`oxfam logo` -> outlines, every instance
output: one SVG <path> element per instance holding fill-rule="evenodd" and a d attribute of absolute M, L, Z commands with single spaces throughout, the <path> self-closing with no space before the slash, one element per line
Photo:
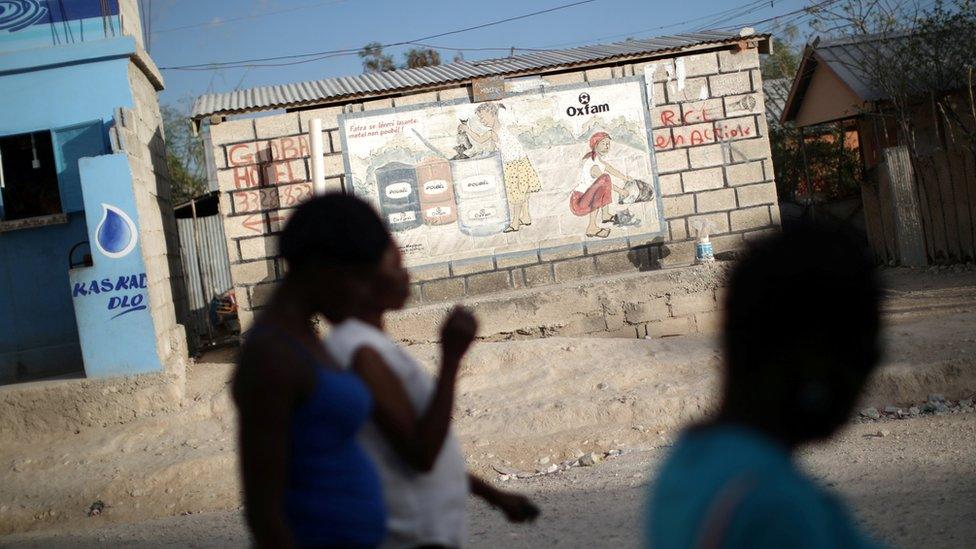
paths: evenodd
<path fill-rule="evenodd" d="M 589 93 L 583 92 L 578 95 L 579 107 L 573 106 L 568 106 L 565 113 L 569 116 L 580 116 L 600 113 L 609 112 L 611 106 L 607 103 L 603 104 L 591 104 L 591 97 Z"/>
<path fill-rule="evenodd" d="M 115 259 L 125 257 L 135 248 L 138 238 L 136 227 L 132 219 L 121 209 L 112 205 L 102 203 L 103 215 L 96 231 L 96 246 L 103 255 Z"/>

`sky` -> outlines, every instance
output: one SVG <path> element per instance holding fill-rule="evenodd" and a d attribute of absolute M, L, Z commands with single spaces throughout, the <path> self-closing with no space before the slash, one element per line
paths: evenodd
<path fill-rule="evenodd" d="M 189 71 L 170 68 L 186 65 L 230 61 L 359 48 L 369 42 L 393 43 L 407 41 L 573 3 L 580 0 L 492 0 L 463 2 L 458 0 L 140 0 L 144 19 L 150 17 L 149 53 L 163 72 L 166 87 L 159 99 L 186 112 L 196 96 L 267 85 L 292 83 L 362 73 L 362 64 L 358 55 L 341 55 L 288 66 L 227 68 Z M 692 0 L 673 2 L 646 0 L 594 0 L 587 3 L 515 21 L 428 40 L 440 49 L 443 62 L 453 60 L 457 48 L 498 48 L 491 50 L 462 52 L 467 60 L 509 56 L 509 47 L 553 49 L 663 35 L 731 25 L 738 27 L 798 10 L 814 0 Z M 775 31 L 785 22 L 793 22 L 804 15 L 800 14 L 754 25 L 759 31 Z M 386 49 L 399 63 L 408 45 Z"/>

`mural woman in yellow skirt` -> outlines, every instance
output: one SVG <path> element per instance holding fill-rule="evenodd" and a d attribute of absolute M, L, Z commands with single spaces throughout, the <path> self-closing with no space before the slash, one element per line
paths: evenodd
<path fill-rule="evenodd" d="M 541 182 L 524 149 L 518 138 L 507 129 L 499 120 L 499 109 L 505 109 L 504 105 L 497 103 L 482 103 L 474 110 L 481 124 L 488 129 L 484 132 L 478 132 L 465 123 L 463 127 L 468 136 L 478 144 L 492 143 L 500 153 L 503 164 L 503 173 L 511 217 L 510 225 L 502 232 L 516 232 L 523 226 L 529 226 L 532 222 L 529 205 L 529 194 L 541 191 Z"/>

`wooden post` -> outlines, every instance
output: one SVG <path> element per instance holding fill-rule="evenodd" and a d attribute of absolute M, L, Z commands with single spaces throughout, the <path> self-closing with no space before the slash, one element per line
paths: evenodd
<path fill-rule="evenodd" d="M 813 190 L 812 183 L 810 179 L 808 161 L 805 146 L 805 132 L 803 127 L 800 127 L 800 139 L 801 155 L 803 163 L 804 178 L 806 185 L 809 211 L 811 220 L 814 218 L 813 195 Z"/>

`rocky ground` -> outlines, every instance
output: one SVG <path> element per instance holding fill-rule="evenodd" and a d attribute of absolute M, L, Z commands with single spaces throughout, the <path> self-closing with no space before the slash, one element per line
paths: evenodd
<path fill-rule="evenodd" d="M 482 505 L 472 505 L 471 545 L 494 547 L 635 545 L 639 539 L 638 521 L 649 478 L 680 426 L 703 416 L 713 405 L 720 363 L 714 340 L 706 335 L 649 340 L 555 338 L 478 344 L 468 360 L 460 382 L 456 426 L 472 470 L 504 486 L 526 491 L 542 502 L 545 516 L 535 527 L 509 527 Z M 235 471 L 234 414 L 226 391 L 232 353 L 224 350 L 193 366 L 188 375 L 188 397 L 180 412 L 42 438 L 5 440 L 0 445 L 0 536 L 0 546 L 190 545 L 195 546 L 243 545 L 246 535 L 239 518 L 239 491 Z M 849 430 L 834 443 L 805 451 L 802 458 L 812 475 L 848 497 L 857 513 L 880 538 L 902 547 L 939 540 L 939 545 L 964 547 L 976 534 L 976 413 L 971 413 L 976 384 L 976 273 L 947 270 L 916 272 L 896 268 L 886 273 L 889 285 L 886 307 L 886 358 Z M 417 345 L 410 350 L 426 364 L 433 364 L 437 348 Z"/>

